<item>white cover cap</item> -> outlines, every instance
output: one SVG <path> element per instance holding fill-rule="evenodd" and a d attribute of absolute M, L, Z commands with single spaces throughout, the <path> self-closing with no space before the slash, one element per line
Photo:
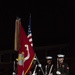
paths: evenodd
<path fill-rule="evenodd" d="M 52 59 L 52 56 L 47 56 L 46 59 Z"/>
<path fill-rule="evenodd" d="M 62 58 L 66 55 L 60 54 L 58 54 L 57 57 Z"/>

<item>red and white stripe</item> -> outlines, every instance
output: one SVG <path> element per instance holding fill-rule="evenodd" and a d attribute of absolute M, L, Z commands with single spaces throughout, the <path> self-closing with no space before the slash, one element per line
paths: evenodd
<path fill-rule="evenodd" d="M 31 45 L 33 48 L 32 38 L 32 34 L 31 33 L 26 37 L 28 38 Z"/>

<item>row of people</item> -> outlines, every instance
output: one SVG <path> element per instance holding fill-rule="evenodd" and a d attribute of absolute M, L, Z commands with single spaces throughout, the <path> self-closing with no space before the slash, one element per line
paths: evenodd
<path fill-rule="evenodd" d="M 46 64 L 44 66 L 40 64 L 37 62 L 37 58 L 34 58 L 31 69 L 29 73 L 29 75 L 69 75 L 69 68 L 68 64 L 64 63 L 64 55 L 62 54 L 58 54 L 57 57 L 57 65 L 56 66 L 52 63 L 53 57 L 51 56 L 47 56 L 46 59 Z M 44 74 L 43 72 L 44 70 Z"/>

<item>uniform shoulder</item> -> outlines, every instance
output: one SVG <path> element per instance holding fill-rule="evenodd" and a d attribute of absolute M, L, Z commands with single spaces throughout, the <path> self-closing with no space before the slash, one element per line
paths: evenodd
<path fill-rule="evenodd" d="M 66 64 L 65 62 L 64 65 L 68 66 L 67 62 Z"/>
<path fill-rule="evenodd" d="M 64 66 L 67 67 L 65 68 L 69 70 L 69 65 L 66 63 L 64 63 Z"/>

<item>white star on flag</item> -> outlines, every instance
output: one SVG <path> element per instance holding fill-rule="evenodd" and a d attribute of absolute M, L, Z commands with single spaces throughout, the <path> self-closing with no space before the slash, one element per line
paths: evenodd
<path fill-rule="evenodd" d="M 29 20 L 28 31 L 28 35 L 27 38 L 29 39 L 29 43 L 30 41 L 32 48 L 33 46 L 32 37 L 31 26 L 31 15 L 30 13 Z"/>

